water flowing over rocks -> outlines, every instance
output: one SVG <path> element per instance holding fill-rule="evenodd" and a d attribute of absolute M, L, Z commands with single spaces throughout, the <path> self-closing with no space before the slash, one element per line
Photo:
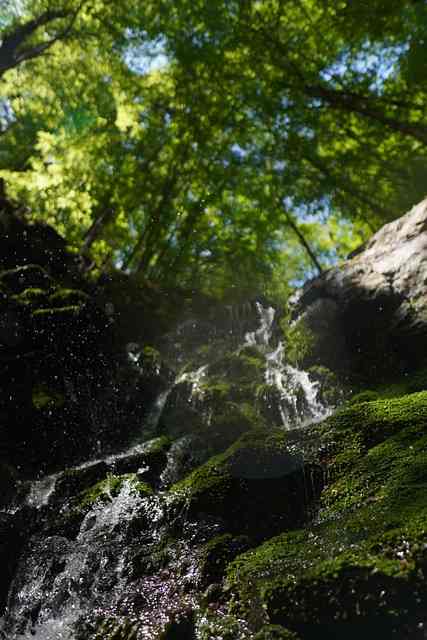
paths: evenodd
<path fill-rule="evenodd" d="M 5 640 L 253 640 L 381 637 L 405 640 L 427 639 L 427 512 L 426 485 L 427 363 L 423 354 L 425 288 L 424 263 L 426 202 L 379 232 L 359 254 L 306 287 L 300 299 L 296 324 L 283 328 L 279 313 L 264 298 L 227 306 L 182 292 L 168 295 L 118 274 L 104 275 L 98 283 L 90 282 L 55 232 L 23 223 L 7 210 L 0 222 L 8 225 L 0 274 L 0 355 L 2 394 L 0 398 L 0 562 L 0 639 Z M 286 359 L 298 321 L 310 330 L 304 350 L 307 371 Z M 407 344 L 407 355 L 385 376 L 382 372 Z M 389 349 L 380 362 L 379 348 Z M 341 375 L 340 386 L 331 368 Z"/>

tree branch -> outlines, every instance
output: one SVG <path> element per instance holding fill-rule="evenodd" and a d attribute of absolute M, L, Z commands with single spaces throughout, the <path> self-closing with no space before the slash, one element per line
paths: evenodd
<path fill-rule="evenodd" d="M 65 39 L 70 33 L 74 25 L 76 18 L 87 0 L 82 0 L 75 11 L 55 10 L 46 10 L 36 18 L 17 26 L 10 34 L 5 36 L 2 41 L 0 47 L 0 77 L 7 71 L 18 66 L 23 62 L 39 56 L 56 43 L 57 41 Z M 28 39 L 38 31 L 42 27 L 57 20 L 70 18 L 69 23 L 53 37 L 46 41 L 30 46 L 26 46 Z"/>

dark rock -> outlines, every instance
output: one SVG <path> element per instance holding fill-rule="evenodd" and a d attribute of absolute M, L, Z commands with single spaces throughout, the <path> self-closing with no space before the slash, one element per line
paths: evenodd
<path fill-rule="evenodd" d="M 14 575 L 21 551 L 28 535 L 31 529 L 31 516 L 27 509 L 22 509 L 14 514 L 0 511 L 0 562 L 2 568 L 0 574 L 0 616 L 4 611 L 7 597 L 11 582 Z"/>
<path fill-rule="evenodd" d="M 86 466 L 65 471 L 56 481 L 53 499 L 57 500 L 73 496 L 85 489 L 93 485 L 107 475 L 108 467 L 104 461 L 97 461 Z"/>
<path fill-rule="evenodd" d="M 52 286 L 53 280 L 44 269 L 38 265 L 32 264 L 31 265 L 21 266 L 14 269 L 3 271 L 0 276 L 0 286 L 5 287 L 17 295 L 26 289 L 33 288 L 47 289 Z"/>
<path fill-rule="evenodd" d="M 39 265 L 53 274 L 60 276 L 66 275 L 78 278 L 78 263 L 75 257 L 67 252 L 66 242 L 53 228 L 42 222 L 28 224 L 11 203 L 0 197 L 0 269 L 12 269 L 19 265 Z"/>
<path fill-rule="evenodd" d="M 187 478 L 171 487 L 170 492 L 176 496 L 177 505 L 182 504 L 190 518 L 202 519 L 206 516 L 219 518 L 224 523 L 230 533 L 248 535 L 258 540 L 274 535 L 285 528 L 298 527 L 309 518 L 309 506 L 321 489 L 321 470 L 314 464 L 305 465 L 301 454 L 288 446 L 287 437 L 283 431 L 258 429 L 245 434 L 222 454 L 213 457 L 206 463 L 193 471 Z"/>
<path fill-rule="evenodd" d="M 306 285 L 294 311 L 298 323 L 303 323 L 315 337 L 314 347 L 304 364 L 322 364 L 342 374 L 374 378 L 387 374 L 391 367 L 402 371 L 406 368 L 420 365 L 424 359 L 427 342 L 427 199 L 401 218 L 386 225 L 375 234 L 361 251 L 341 266 L 331 269 Z"/>

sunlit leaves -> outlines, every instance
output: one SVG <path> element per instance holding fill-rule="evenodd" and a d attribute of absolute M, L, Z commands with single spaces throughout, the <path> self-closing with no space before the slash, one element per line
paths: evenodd
<path fill-rule="evenodd" d="M 393 218 L 424 195 L 427 160 L 423 42 L 427 40 L 426 3 L 375 0 L 371 3 L 317 0 L 218 0 L 148 0 L 143 3 L 87 0 L 81 6 L 70 34 L 50 48 L 48 56 L 32 60 L 4 75 L 2 87 L 5 103 L 14 115 L 4 124 L 0 168 L 12 194 L 26 203 L 34 217 L 43 216 L 99 263 L 142 271 L 145 277 L 198 286 L 219 292 L 234 285 L 262 288 L 273 282 L 296 282 L 342 258 L 384 222 Z M 52 4 L 47 0 L 27 1 L 24 16 L 37 15 Z M 48 39 L 61 24 L 61 19 L 33 36 Z M 72 11 L 78 0 L 65 0 L 57 5 Z"/>

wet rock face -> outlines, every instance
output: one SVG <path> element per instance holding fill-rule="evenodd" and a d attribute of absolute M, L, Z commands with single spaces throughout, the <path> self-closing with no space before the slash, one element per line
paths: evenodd
<path fill-rule="evenodd" d="M 380 229 L 360 251 L 340 267 L 334 268 L 307 284 L 295 308 L 295 316 L 315 335 L 315 345 L 310 357 L 310 363 L 322 364 L 343 372 L 370 374 L 374 377 L 397 365 L 403 370 L 408 366 L 420 364 L 427 341 L 427 200 L 424 200 L 404 216 Z"/>

